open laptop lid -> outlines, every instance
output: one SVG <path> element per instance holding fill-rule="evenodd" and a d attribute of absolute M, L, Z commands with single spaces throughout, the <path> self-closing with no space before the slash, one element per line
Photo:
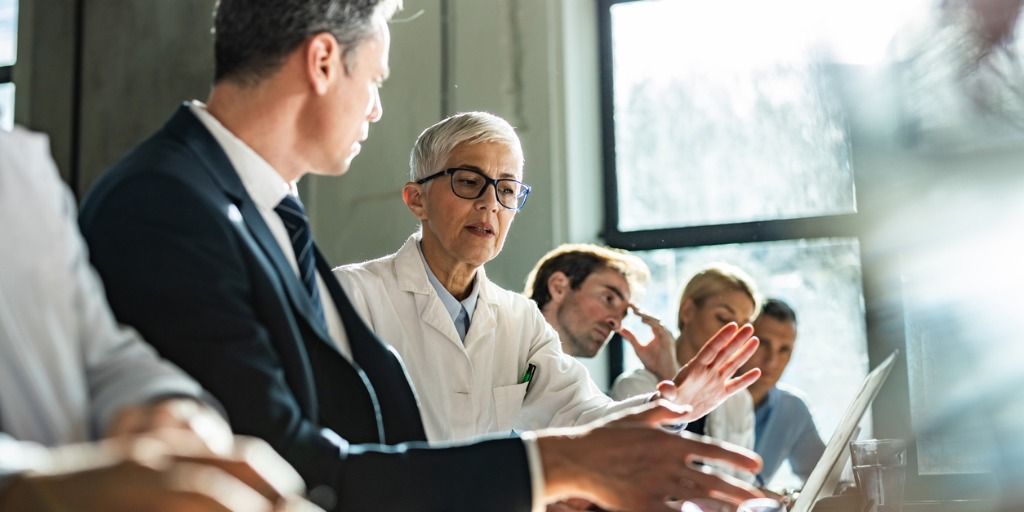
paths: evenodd
<path fill-rule="evenodd" d="M 899 350 L 895 351 L 866 376 L 859 392 L 851 403 L 827 445 L 821 458 L 810 475 L 791 511 L 796 512 L 809 512 L 818 500 L 832 495 L 838 483 L 840 475 L 848 457 L 847 447 L 865 412 L 877 395 L 892 369 Z"/>

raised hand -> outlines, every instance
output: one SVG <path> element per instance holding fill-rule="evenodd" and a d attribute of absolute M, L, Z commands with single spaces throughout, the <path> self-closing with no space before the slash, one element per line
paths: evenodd
<path fill-rule="evenodd" d="M 620 328 L 619 332 L 630 344 L 646 369 L 654 374 L 661 380 L 668 380 L 674 378 L 679 369 L 675 351 L 675 339 L 672 333 L 663 325 L 659 319 L 642 311 L 634 304 L 630 304 L 630 308 L 636 315 L 640 317 L 642 322 L 650 327 L 653 333 L 653 338 L 646 343 L 641 343 L 633 332 L 625 328 Z"/>
<path fill-rule="evenodd" d="M 664 398 L 679 404 L 689 404 L 693 412 L 684 419 L 691 422 L 705 415 L 735 393 L 745 389 L 762 375 L 760 369 L 754 368 L 739 376 L 734 376 L 738 369 L 756 352 L 759 342 L 753 335 L 753 327 L 749 324 L 739 327 L 736 323 L 732 322 L 723 327 L 707 341 L 697 354 L 681 368 L 672 381 L 663 381 L 658 384 L 658 391 L 654 398 Z"/>

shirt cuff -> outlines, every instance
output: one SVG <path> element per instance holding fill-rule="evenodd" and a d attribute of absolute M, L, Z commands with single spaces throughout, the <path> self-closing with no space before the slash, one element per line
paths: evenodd
<path fill-rule="evenodd" d="M 537 442 L 537 435 L 533 432 L 530 431 L 519 434 L 525 446 L 531 485 L 531 512 L 544 512 L 546 509 L 546 503 L 544 499 L 544 493 L 545 483 L 541 455 Z"/>

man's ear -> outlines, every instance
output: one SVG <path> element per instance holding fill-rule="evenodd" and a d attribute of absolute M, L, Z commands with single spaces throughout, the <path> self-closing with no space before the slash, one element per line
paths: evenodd
<path fill-rule="evenodd" d="M 554 271 L 547 280 L 548 292 L 551 298 L 551 302 L 556 305 L 560 305 L 571 288 L 571 282 L 567 275 L 560 271 Z"/>
<path fill-rule="evenodd" d="M 427 217 L 426 213 L 425 196 L 425 192 L 422 185 L 414 182 L 407 182 L 404 186 L 402 192 L 402 197 L 404 202 L 412 213 L 421 221 L 425 221 Z"/>
<path fill-rule="evenodd" d="M 696 306 L 693 300 L 687 297 L 680 305 L 678 316 L 678 329 L 683 332 L 685 324 L 691 321 L 696 311 Z"/>
<path fill-rule="evenodd" d="M 326 93 L 332 82 L 336 80 L 344 73 L 342 57 L 342 47 L 331 33 L 323 32 L 313 36 L 303 45 L 306 74 L 311 86 L 318 95 L 322 95 Z"/>

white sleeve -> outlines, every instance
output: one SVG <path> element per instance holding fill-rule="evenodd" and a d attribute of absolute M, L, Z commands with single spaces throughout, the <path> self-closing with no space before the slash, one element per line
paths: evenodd
<path fill-rule="evenodd" d="M 623 400 L 628 398 L 651 393 L 657 390 L 658 378 L 652 373 L 645 369 L 639 369 L 629 373 L 621 375 L 615 380 L 611 390 L 611 397 L 617 400 Z"/>
<path fill-rule="evenodd" d="M 602 392 L 594 382 L 585 366 L 573 357 L 564 353 L 557 333 L 546 321 L 531 301 L 522 303 L 530 307 L 524 309 L 523 333 L 530 344 L 527 363 L 536 365 L 536 371 L 525 397 L 523 406 L 515 426 L 516 431 L 521 431 L 552 427 L 565 427 L 587 424 L 619 411 L 641 404 L 644 400 L 640 398 L 618 403 Z"/>

